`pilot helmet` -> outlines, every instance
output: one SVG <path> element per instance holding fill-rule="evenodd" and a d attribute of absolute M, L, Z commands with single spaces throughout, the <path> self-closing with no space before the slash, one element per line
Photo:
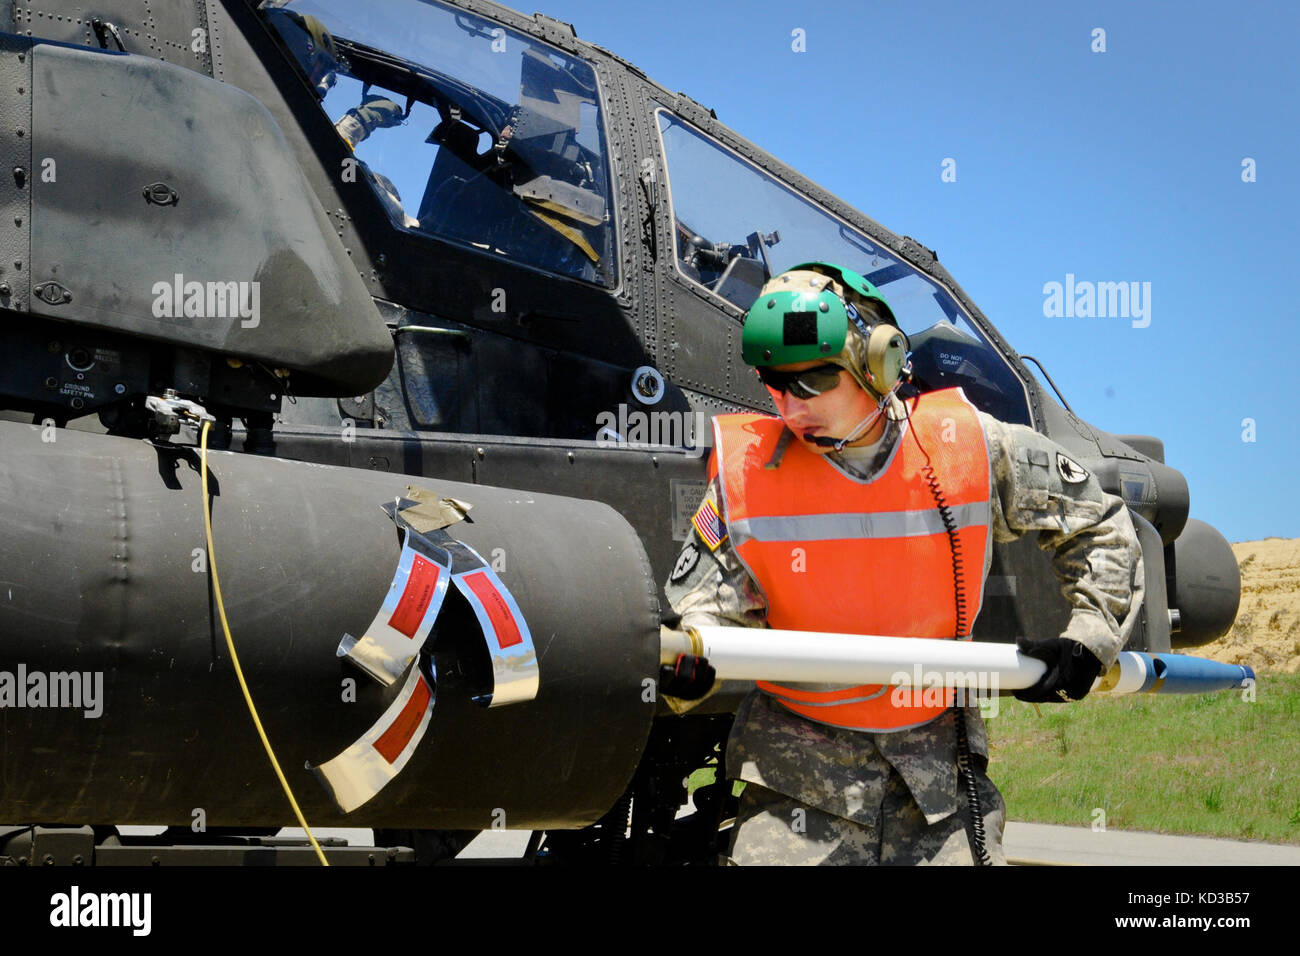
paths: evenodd
<path fill-rule="evenodd" d="M 323 98 L 335 82 L 340 63 L 337 46 L 330 32 L 318 18 L 312 15 L 275 8 L 268 11 L 267 16 L 276 27 L 308 77 L 318 97 Z"/>
<path fill-rule="evenodd" d="M 769 280 L 746 315 L 742 336 L 742 360 L 754 367 L 776 366 L 816 360 L 844 367 L 863 389 L 880 399 L 897 384 L 907 359 L 908 341 L 898 326 L 892 310 L 873 284 L 854 271 L 822 261 L 799 264 Z"/>

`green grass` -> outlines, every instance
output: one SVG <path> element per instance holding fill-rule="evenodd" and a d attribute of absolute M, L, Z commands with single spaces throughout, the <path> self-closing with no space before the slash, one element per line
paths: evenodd
<path fill-rule="evenodd" d="M 688 793 L 693 793 L 696 789 L 711 784 L 715 781 L 716 774 L 714 766 L 707 766 L 694 771 L 688 778 Z M 738 797 L 744 788 L 744 782 L 738 780 L 733 782 L 732 794 Z"/>
<path fill-rule="evenodd" d="M 1192 695 L 1106 697 L 1102 694 L 1071 705 L 1041 705 L 1041 719 L 1031 705 L 1002 697 L 998 716 L 988 720 L 992 752 L 990 774 L 1004 794 L 1010 819 L 1091 827 L 1104 814 L 1105 827 L 1300 844 L 1300 674 L 1266 674 L 1259 677 L 1253 702 L 1243 700 L 1241 692 Z"/>
<path fill-rule="evenodd" d="M 1006 798 L 1010 819 L 1088 827 L 1103 819 L 1107 829 L 1127 829 L 1300 844 L 1300 675 L 1260 675 L 1253 702 L 1244 701 L 1240 692 L 1193 695 L 1093 697 L 1065 706 L 1040 705 L 1041 713 L 1009 696 L 998 700 L 999 716 L 987 720 L 993 757 L 989 773 Z M 690 791 L 714 781 L 714 768 L 704 767 L 690 775 Z"/>

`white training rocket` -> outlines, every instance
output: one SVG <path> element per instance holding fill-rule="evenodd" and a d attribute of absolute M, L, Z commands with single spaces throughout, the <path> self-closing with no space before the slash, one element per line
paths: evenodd
<path fill-rule="evenodd" d="M 778 682 L 850 683 L 999 689 L 1008 692 L 1033 686 L 1047 669 L 1045 663 L 1020 653 L 1013 644 L 908 638 L 735 627 L 703 626 L 688 632 L 661 630 L 661 662 L 670 665 L 681 652 L 708 658 L 720 679 L 759 680 Z M 1164 653 L 1121 652 L 1115 664 L 1094 683 L 1093 691 L 1115 693 L 1203 693 L 1249 686 L 1256 679 L 1252 668 L 1190 656 Z"/>

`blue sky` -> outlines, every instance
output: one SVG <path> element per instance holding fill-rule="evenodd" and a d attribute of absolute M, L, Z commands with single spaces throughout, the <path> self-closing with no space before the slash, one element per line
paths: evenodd
<path fill-rule="evenodd" d="M 594 0 L 538 0 L 530 7 L 575 25 L 579 36 L 626 57 L 670 90 L 682 91 L 716 111 L 720 120 L 897 233 L 911 235 L 928 246 L 1018 351 L 1040 358 L 1078 415 L 1109 432 L 1154 434 L 1165 441 L 1167 462 L 1184 473 L 1191 489 L 1191 514 L 1216 526 L 1230 540 L 1300 536 L 1300 509 L 1292 503 L 1300 461 L 1292 388 L 1300 353 L 1299 314 L 1289 291 L 1298 275 L 1300 130 L 1295 98 L 1300 88 L 1300 8 L 1293 4 L 1125 3 L 786 3 L 731 0 L 669 8 Z M 1077 281 L 1150 283 L 1150 324 L 1139 328 L 1126 318 L 1045 317 L 1045 283 Z M 941 181 L 943 160 L 955 161 L 956 182 Z M 1105 52 L 1092 52 L 1094 29 L 1105 30 Z M 1256 181 L 1244 183 L 1242 162 L 1254 160 Z M 792 50 L 794 30 L 804 30 L 806 52 Z"/>

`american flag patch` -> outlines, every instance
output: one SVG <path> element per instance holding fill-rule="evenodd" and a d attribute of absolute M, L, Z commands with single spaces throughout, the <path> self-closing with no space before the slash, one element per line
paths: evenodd
<path fill-rule="evenodd" d="M 692 520 L 693 525 L 700 537 L 709 548 L 711 552 L 716 550 L 727 536 L 727 532 L 721 518 L 716 509 L 712 496 L 707 496 L 696 512 Z"/>

